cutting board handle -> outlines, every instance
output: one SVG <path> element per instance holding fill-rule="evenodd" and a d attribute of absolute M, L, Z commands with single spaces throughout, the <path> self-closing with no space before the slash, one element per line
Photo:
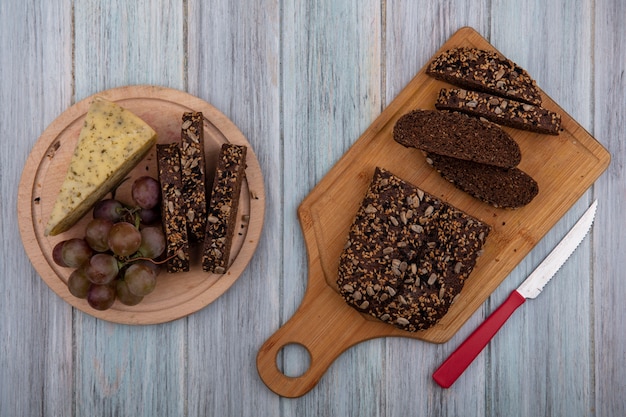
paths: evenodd
<path fill-rule="evenodd" d="M 276 394 L 286 397 L 299 397 L 310 391 L 318 382 L 328 368 L 337 357 L 348 348 L 368 338 L 367 334 L 361 334 L 361 324 L 363 320 L 358 312 L 347 305 L 339 294 L 326 284 L 323 278 L 310 281 L 302 303 L 294 315 L 263 344 L 257 355 L 257 370 L 264 383 Z M 302 375 L 295 377 L 286 376 L 278 367 L 277 361 L 280 351 L 286 346 L 291 344 L 301 345 L 308 351 L 310 358 L 310 366 Z"/>

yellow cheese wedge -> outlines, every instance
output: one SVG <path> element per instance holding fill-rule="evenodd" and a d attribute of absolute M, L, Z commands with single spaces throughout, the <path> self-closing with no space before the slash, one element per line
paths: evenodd
<path fill-rule="evenodd" d="M 133 113 L 110 101 L 97 97 L 90 105 L 64 181 L 54 205 L 44 233 L 46 235 L 56 235 L 70 229 L 97 202 L 109 192 L 139 163 L 156 142 L 156 132 L 146 123 Z"/>

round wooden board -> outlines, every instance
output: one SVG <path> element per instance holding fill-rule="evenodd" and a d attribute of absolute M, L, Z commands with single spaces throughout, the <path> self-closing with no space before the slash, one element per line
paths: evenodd
<path fill-rule="evenodd" d="M 137 325 L 163 323 L 187 316 L 207 306 L 230 288 L 247 266 L 258 244 L 264 220 L 265 198 L 263 179 L 259 163 L 253 150 L 241 131 L 223 114 L 207 102 L 182 91 L 154 86 L 127 86 L 100 92 L 77 103 L 66 110 L 44 131 L 32 149 L 24 168 L 18 191 L 18 215 L 20 232 L 25 249 L 34 267 L 49 287 L 71 305 L 88 314 L 112 322 Z M 159 275 L 156 289 L 138 305 L 130 307 L 117 302 L 109 310 L 99 311 L 91 308 L 86 301 L 70 295 L 66 283 L 72 269 L 57 266 L 52 259 L 52 250 L 58 242 L 73 237 L 83 237 L 85 224 L 92 218 L 90 212 L 68 231 L 56 236 L 44 236 L 44 229 L 59 189 L 64 178 L 85 116 L 90 103 L 96 95 L 115 102 L 136 114 L 153 127 L 158 135 L 157 143 L 166 143 L 180 141 L 182 114 L 187 111 L 201 111 L 204 117 L 205 149 L 207 164 L 207 184 L 211 184 L 220 146 L 226 142 L 248 146 L 246 176 L 240 196 L 238 219 L 231 251 L 231 264 L 225 275 L 209 274 L 201 270 L 199 247 L 192 247 L 191 271 L 182 273 L 163 273 Z M 130 203 L 130 189 L 134 178 L 145 174 L 158 178 L 154 147 L 116 191 L 116 198 Z"/>

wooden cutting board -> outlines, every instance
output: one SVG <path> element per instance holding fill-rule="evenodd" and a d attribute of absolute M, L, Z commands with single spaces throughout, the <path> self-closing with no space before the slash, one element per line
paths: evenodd
<path fill-rule="evenodd" d="M 522 151 L 521 169 L 531 175 L 539 184 L 539 194 L 529 205 L 516 210 L 496 209 L 469 196 L 446 181 L 428 165 L 420 151 L 404 148 L 392 139 L 392 129 L 397 119 L 412 109 L 433 109 L 440 89 L 451 85 L 427 76 L 424 67 L 381 114 L 301 203 L 298 213 L 308 253 L 308 286 L 301 305 L 292 318 L 265 342 L 257 354 L 257 370 L 267 386 L 279 395 L 290 397 L 301 396 L 313 388 L 328 367 L 343 351 L 364 340 L 388 336 L 410 337 L 434 343 L 443 343 L 450 339 L 516 266 L 584 193 L 609 165 L 610 155 L 598 142 L 549 97 L 542 93 L 544 106 L 562 115 L 562 132 L 557 136 L 544 135 L 508 128 L 504 128 L 519 144 Z M 376 166 L 380 166 L 491 225 L 492 229 L 480 258 L 459 297 L 442 320 L 429 330 L 413 333 L 400 330 L 369 317 L 348 306 L 339 294 L 336 283 L 340 254 L 347 239 L 349 228 L 372 177 Z M 286 377 L 276 366 L 277 353 L 287 344 L 301 344 L 310 353 L 310 368 L 299 377 Z M 467 46 L 490 50 L 496 49 L 471 28 L 462 28 L 443 45 L 438 53 L 454 47 Z"/>
<path fill-rule="evenodd" d="M 200 262 L 200 245 L 193 245 L 190 271 L 170 274 L 163 272 L 159 275 L 155 290 L 135 306 L 126 306 L 117 302 L 109 310 L 99 311 L 91 308 L 85 300 L 74 297 L 67 288 L 67 281 L 72 269 L 59 267 L 52 259 L 52 250 L 58 242 L 75 237 L 84 237 L 85 226 L 92 218 L 90 212 L 69 230 L 56 236 L 44 236 L 43 232 L 58 192 L 65 176 L 87 110 L 95 95 L 83 99 L 66 110 L 46 128 L 34 146 L 25 165 L 18 191 L 19 227 L 24 247 L 33 265 L 42 278 L 54 292 L 74 307 L 98 318 L 118 323 L 139 325 L 162 323 L 184 317 L 208 305 L 229 289 L 245 270 L 258 244 L 264 220 L 265 198 L 263 179 L 259 163 L 248 141 L 234 123 L 212 105 L 183 91 L 155 86 L 125 86 L 100 92 L 95 94 L 117 103 L 142 118 L 156 131 L 158 143 L 180 142 L 182 116 L 185 111 L 198 111 L 204 114 L 204 141 L 207 166 L 207 184 L 211 184 L 221 144 L 228 142 L 248 147 L 246 177 L 242 187 L 238 209 L 239 217 L 231 249 L 231 263 L 226 275 L 210 274 L 203 271 Z M 130 192 L 133 180 L 143 174 L 158 178 L 156 163 L 156 148 L 152 148 L 145 158 L 132 170 L 128 177 L 116 190 L 116 198 L 127 203 L 131 202 Z"/>

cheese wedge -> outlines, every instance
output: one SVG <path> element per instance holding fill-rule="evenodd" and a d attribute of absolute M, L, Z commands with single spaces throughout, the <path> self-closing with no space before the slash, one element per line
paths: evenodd
<path fill-rule="evenodd" d="M 156 142 L 156 132 L 146 123 L 134 114 L 114 103 L 97 96 L 89 107 L 65 178 L 53 208 L 44 232 L 46 236 L 59 234 L 69 229 L 98 201 L 114 188 L 144 157 Z"/>

